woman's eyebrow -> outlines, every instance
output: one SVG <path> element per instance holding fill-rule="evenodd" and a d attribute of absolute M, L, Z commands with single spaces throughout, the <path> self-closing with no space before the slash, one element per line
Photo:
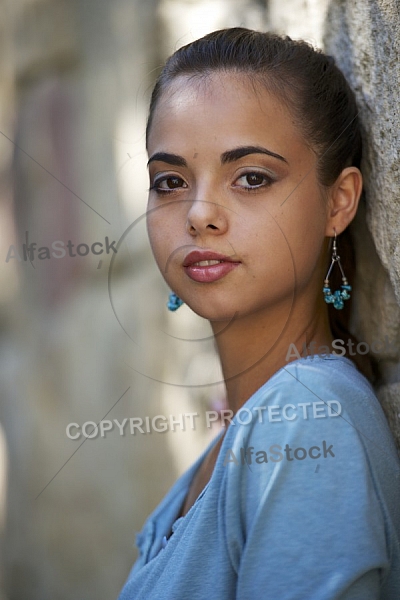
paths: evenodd
<path fill-rule="evenodd" d="M 241 158 L 250 154 L 261 153 L 278 159 L 287 163 L 288 165 L 288 161 L 284 157 L 265 148 L 260 146 L 245 146 L 241 147 L 238 147 L 228 151 L 224 152 L 221 156 L 221 163 L 224 164 L 238 160 Z"/>
<path fill-rule="evenodd" d="M 251 154 L 265 154 L 282 161 L 288 163 L 286 159 L 280 155 L 265 148 L 260 146 L 244 146 L 242 147 L 238 147 L 225 152 L 221 156 L 221 163 L 226 164 L 237 160 Z M 149 158 L 147 165 L 148 167 L 151 162 L 158 161 L 164 162 L 173 166 L 183 167 L 187 167 L 187 161 L 181 156 L 172 153 L 164 152 L 157 152 Z"/>
<path fill-rule="evenodd" d="M 164 152 L 158 152 L 150 157 L 147 163 L 147 167 L 152 161 L 159 161 L 167 163 L 174 166 L 183 167 L 187 167 L 187 161 L 182 157 L 178 155 L 170 153 Z"/>

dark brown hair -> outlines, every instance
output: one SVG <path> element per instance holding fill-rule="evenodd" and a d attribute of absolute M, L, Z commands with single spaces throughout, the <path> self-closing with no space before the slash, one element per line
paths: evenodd
<path fill-rule="evenodd" d="M 267 32 L 263 33 L 242 28 L 231 28 L 213 32 L 177 50 L 167 61 L 157 81 L 152 94 L 147 127 L 147 136 L 150 129 L 155 108 L 163 92 L 173 79 L 181 75 L 192 75 L 202 77 L 216 71 L 232 71 L 245 74 L 256 83 L 260 83 L 276 94 L 287 104 L 302 130 L 305 139 L 316 152 L 319 158 L 318 171 L 320 183 L 324 186 L 331 186 L 345 167 L 351 165 L 359 167 L 361 158 L 361 138 L 357 107 L 353 93 L 341 71 L 336 66 L 333 58 L 324 54 L 304 41 L 294 41 L 289 37 Z"/>
<path fill-rule="evenodd" d="M 232 72 L 246 75 L 254 85 L 260 84 L 279 97 L 291 112 L 306 142 L 317 155 L 317 174 L 320 185 L 326 189 L 334 183 L 344 168 L 348 166 L 360 167 L 362 148 L 360 125 L 355 97 L 343 74 L 336 65 L 334 59 L 302 40 L 296 41 L 287 36 L 282 36 L 269 32 L 259 32 L 241 28 L 231 28 L 213 32 L 177 50 L 167 61 L 155 84 L 151 98 L 146 134 L 147 140 L 155 109 L 160 98 L 172 80 L 181 75 L 203 78 L 216 71 Z M 340 333 L 352 337 L 348 332 L 349 307 L 347 302 L 346 310 L 338 311 L 331 306 L 329 310 L 331 329 L 334 336 Z M 351 239 L 347 231 L 338 238 L 338 246 L 343 250 L 346 243 L 347 258 L 353 257 Z M 367 364 L 360 364 L 358 356 L 352 357 L 364 373 L 371 378 Z M 348 260 L 346 275 L 351 283 L 353 279 L 349 271 L 354 270 L 354 260 Z"/>

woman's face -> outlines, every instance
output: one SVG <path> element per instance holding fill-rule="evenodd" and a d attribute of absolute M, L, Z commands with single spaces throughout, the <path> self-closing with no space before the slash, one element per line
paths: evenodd
<path fill-rule="evenodd" d="M 147 225 L 151 245 L 159 268 L 170 288 L 198 314 L 208 319 L 219 321 L 271 309 L 292 300 L 314 301 L 323 284 L 321 252 L 325 237 L 328 207 L 317 181 L 315 154 L 307 145 L 286 106 L 262 87 L 253 85 L 245 75 L 217 72 L 203 79 L 181 76 L 175 79 L 164 92 L 156 108 L 148 138 L 150 185 Z"/>

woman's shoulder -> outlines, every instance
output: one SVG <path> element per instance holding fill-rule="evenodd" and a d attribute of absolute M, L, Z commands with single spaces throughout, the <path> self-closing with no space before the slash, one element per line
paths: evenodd
<path fill-rule="evenodd" d="M 311 356 L 293 361 L 282 367 L 245 403 L 236 416 L 237 421 L 243 420 L 242 413 L 258 414 L 258 418 L 253 418 L 252 424 L 267 422 L 273 424 L 281 423 L 291 429 L 302 428 L 306 431 L 321 428 L 323 423 L 336 427 L 341 426 L 345 428 L 352 427 L 361 430 L 365 427 L 373 437 L 382 436 L 392 438 L 382 407 L 370 383 L 358 370 L 354 363 L 345 357 L 331 354 L 324 356 Z"/>
<path fill-rule="evenodd" d="M 291 391 L 297 395 L 314 396 L 330 394 L 342 397 L 344 401 L 349 400 L 354 396 L 368 400 L 377 401 L 374 391 L 369 381 L 360 372 L 353 361 L 341 355 L 329 354 L 327 355 L 312 355 L 289 362 L 278 370 L 254 395 L 263 396 L 270 394 L 278 394 L 280 390 L 287 394 Z"/>
<path fill-rule="evenodd" d="M 306 445 L 321 444 L 328 439 L 335 439 L 344 456 L 357 448 L 368 455 L 374 463 L 389 462 L 395 470 L 400 468 L 398 453 L 391 432 L 379 401 L 371 385 L 350 360 L 339 356 L 329 355 L 325 357 L 311 356 L 288 363 L 272 376 L 237 412 L 226 435 L 225 447 L 259 446 L 271 442 L 280 445 L 286 441 Z"/>

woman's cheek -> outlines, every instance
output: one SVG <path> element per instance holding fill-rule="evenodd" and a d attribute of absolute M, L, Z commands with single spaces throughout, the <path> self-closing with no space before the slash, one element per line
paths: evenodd
<path fill-rule="evenodd" d="M 163 271 L 163 264 L 165 267 L 166 259 L 163 255 L 164 244 L 162 244 L 162 240 L 160 234 L 157 232 L 161 231 L 157 228 L 157 224 L 154 219 L 148 219 L 147 226 L 148 235 L 151 248 L 156 262 L 160 270 Z"/>
<path fill-rule="evenodd" d="M 177 262 L 178 254 L 177 249 L 179 246 L 173 238 L 167 237 L 165 235 L 165 224 L 160 223 L 157 225 L 152 225 L 148 227 L 148 232 L 150 243 L 155 260 L 161 274 L 166 281 L 168 285 L 171 285 Z"/>

